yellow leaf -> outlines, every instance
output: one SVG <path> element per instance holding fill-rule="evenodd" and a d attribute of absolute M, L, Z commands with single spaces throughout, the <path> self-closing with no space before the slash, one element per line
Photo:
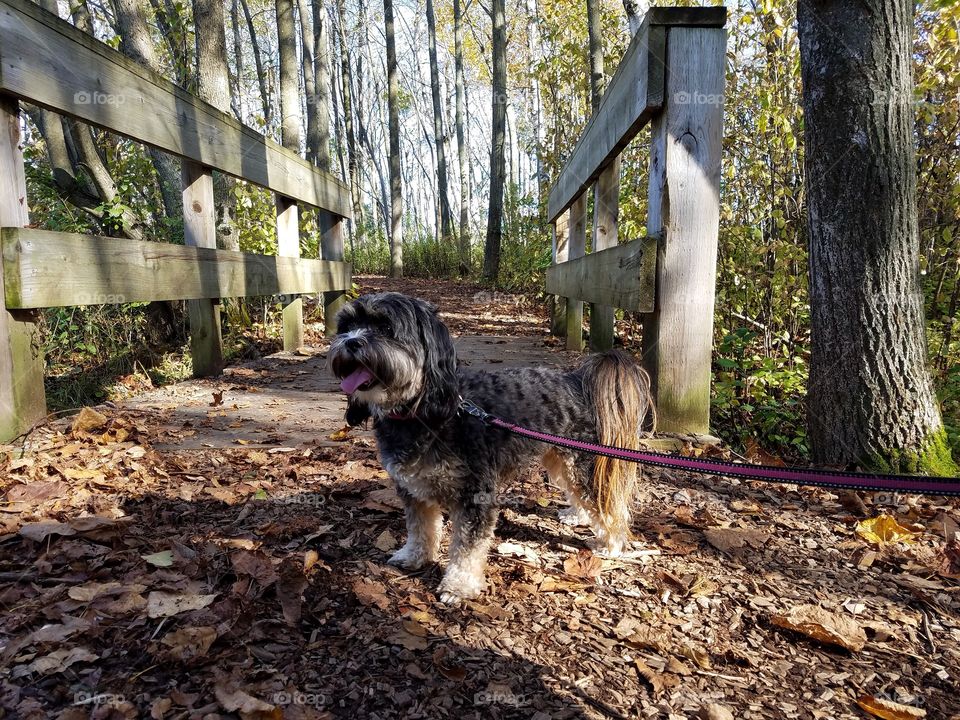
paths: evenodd
<path fill-rule="evenodd" d="M 859 522 L 856 528 L 857 533 L 864 539 L 871 543 L 878 545 L 900 542 L 912 542 L 915 538 L 915 534 L 901 525 L 890 515 L 882 514 L 882 515 Z"/>
<path fill-rule="evenodd" d="M 858 706 L 869 713 L 884 720 L 915 720 L 926 717 L 926 711 L 921 708 L 905 705 L 888 700 L 874 697 L 869 695 L 863 695 L 857 701 Z"/>
<path fill-rule="evenodd" d="M 335 441 L 345 441 L 350 437 L 350 433 L 352 429 L 350 426 L 345 426 L 337 431 L 329 435 L 329 439 Z"/>

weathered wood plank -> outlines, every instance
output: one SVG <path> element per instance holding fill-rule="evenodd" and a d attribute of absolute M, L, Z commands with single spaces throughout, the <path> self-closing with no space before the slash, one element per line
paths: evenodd
<path fill-rule="evenodd" d="M 344 256 L 344 245 L 343 238 L 345 222 L 328 213 L 320 212 L 319 217 L 321 232 L 321 255 L 324 260 L 337 261 L 342 261 Z M 344 291 L 349 289 L 349 283 L 347 287 L 326 291 L 323 296 L 325 335 L 332 338 L 336 333 L 336 314 L 346 302 L 347 297 Z"/>
<path fill-rule="evenodd" d="M 296 201 L 279 195 L 276 199 L 277 213 L 276 219 L 278 244 L 278 255 L 283 257 L 300 258 L 299 210 Z M 299 295 L 283 297 L 282 321 L 283 325 L 284 350 L 293 351 L 303 346 L 303 302 Z"/>
<path fill-rule="evenodd" d="M 546 292 L 637 312 L 651 312 L 654 306 L 657 241 L 649 236 L 625 244 L 588 254 L 578 259 L 550 267 L 547 272 Z"/>
<path fill-rule="evenodd" d="M 594 253 L 618 246 L 619 186 L 620 161 L 618 156 L 599 176 L 595 188 L 594 213 L 592 248 Z M 611 349 L 614 343 L 615 307 L 606 304 L 590 303 L 590 349 L 595 352 Z"/>
<path fill-rule="evenodd" d="M 44 384 L 44 363 L 38 329 L 34 312 L 10 309 L 0 294 L 0 442 L 10 441 L 46 415 Z M 19 110 L 17 100 L 0 94 L 0 225 L 19 227 L 29 223 L 23 160 L 20 148 Z M 7 285 L 0 275 L 0 291 L 6 291 Z"/>
<path fill-rule="evenodd" d="M 564 212 L 552 222 L 552 261 L 554 265 L 568 261 L 568 213 Z M 558 337 L 566 337 L 566 299 L 558 295 L 550 295 L 551 305 L 551 333 Z"/>
<path fill-rule="evenodd" d="M 569 223 L 568 256 L 568 262 L 584 257 L 586 242 L 587 210 L 587 198 L 585 192 L 578 196 L 570 207 Z M 583 347 L 583 301 L 573 294 L 558 293 L 566 297 L 566 349 L 580 351 Z"/>
<path fill-rule="evenodd" d="M 0 0 L 0 89 L 64 115 L 71 116 L 273 190 L 278 193 L 348 218 L 352 215 L 349 189 L 342 182 L 192 95 L 27 0 Z"/>
<path fill-rule="evenodd" d="M 599 110 L 592 116 L 551 191 L 548 203 L 548 220 L 552 221 L 595 181 L 599 174 L 621 151 L 661 106 L 663 98 L 663 65 L 665 38 L 665 27 L 658 25 L 651 25 L 645 21 L 631 42 L 615 74 L 605 92 Z"/>
<path fill-rule="evenodd" d="M 182 170 L 184 229 L 184 238 L 186 246 L 197 248 L 216 249 L 216 220 L 213 173 L 210 168 L 188 161 L 183 161 Z M 188 301 L 193 375 L 199 377 L 217 375 L 222 371 L 224 364 L 219 297 L 215 299 L 194 299 Z M 212 292 L 214 288 L 206 288 Z"/>
<path fill-rule="evenodd" d="M 2 228 L 2 244 L 6 302 L 8 308 L 33 308 L 171 300 L 315 293 L 349 289 L 351 280 L 351 267 L 348 263 L 306 259 L 286 258 L 168 244 L 29 229 Z"/>
<path fill-rule="evenodd" d="M 678 27 L 669 30 L 667 101 L 664 111 L 656 120 L 652 129 L 650 168 L 648 234 L 661 236 L 657 265 L 657 297 L 654 311 L 644 317 L 644 362 L 651 374 L 658 408 L 659 430 L 707 435 L 709 428 L 712 341 L 719 216 L 719 197 L 726 34 L 722 28 Z"/>

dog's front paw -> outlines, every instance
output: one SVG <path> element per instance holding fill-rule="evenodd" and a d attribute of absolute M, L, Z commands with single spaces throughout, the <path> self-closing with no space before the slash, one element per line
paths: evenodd
<path fill-rule="evenodd" d="M 449 568 L 438 588 L 439 597 L 442 603 L 450 605 L 458 604 L 463 600 L 474 599 L 480 596 L 486 587 L 486 581 L 484 577 L 468 573 L 455 568 Z"/>
<path fill-rule="evenodd" d="M 616 558 L 624 555 L 625 541 L 621 538 L 608 538 L 604 539 L 596 538 L 587 541 L 587 544 L 596 556 L 606 558 Z"/>
<path fill-rule="evenodd" d="M 388 563 L 395 566 L 408 570 L 416 570 L 420 569 L 429 563 L 430 559 L 419 549 L 409 545 L 405 545 L 389 558 Z"/>

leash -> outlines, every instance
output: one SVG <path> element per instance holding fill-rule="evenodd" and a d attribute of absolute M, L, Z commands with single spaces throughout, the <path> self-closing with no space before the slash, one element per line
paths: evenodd
<path fill-rule="evenodd" d="M 487 424 L 507 431 L 513 434 L 553 445 L 621 460 L 659 467 L 678 469 L 696 473 L 722 475 L 758 481 L 840 489 L 887 492 L 894 491 L 923 495 L 944 496 L 960 496 L 960 477 L 944 478 L 890 474 L 875 474 L 761 465 L 749 465 L 718 460 L 695 459 L 667 453 L 632 450 L 606 445 L 589 443 L 529 429 L 502 419 L 485 411 L 469 400 L 461 399 L 460 409 Z"/>

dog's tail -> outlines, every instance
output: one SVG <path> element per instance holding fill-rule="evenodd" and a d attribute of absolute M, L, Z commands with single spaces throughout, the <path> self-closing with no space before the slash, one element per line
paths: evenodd
<path fill-rule="evenodd" d="M 584 393 L 589 406 L 595 409 L 596 431 L 600 443 L 635 450 L 639 443 L 639 432 L 645 427 L 652 431 L 656 424 L 656 415 L 651 396 L 651 384 L 649 376 L 629 353 L 615 350 L 589 356 L 582 365 Z M 631 508 L 636 491 L 637 467 L 635 463 L 613 459 L 598 455 L 595 460 L 592 480 L 594 495 L 601 521 L 611 540 L 616 539 L 626 540 L 629 536 Z"/>

